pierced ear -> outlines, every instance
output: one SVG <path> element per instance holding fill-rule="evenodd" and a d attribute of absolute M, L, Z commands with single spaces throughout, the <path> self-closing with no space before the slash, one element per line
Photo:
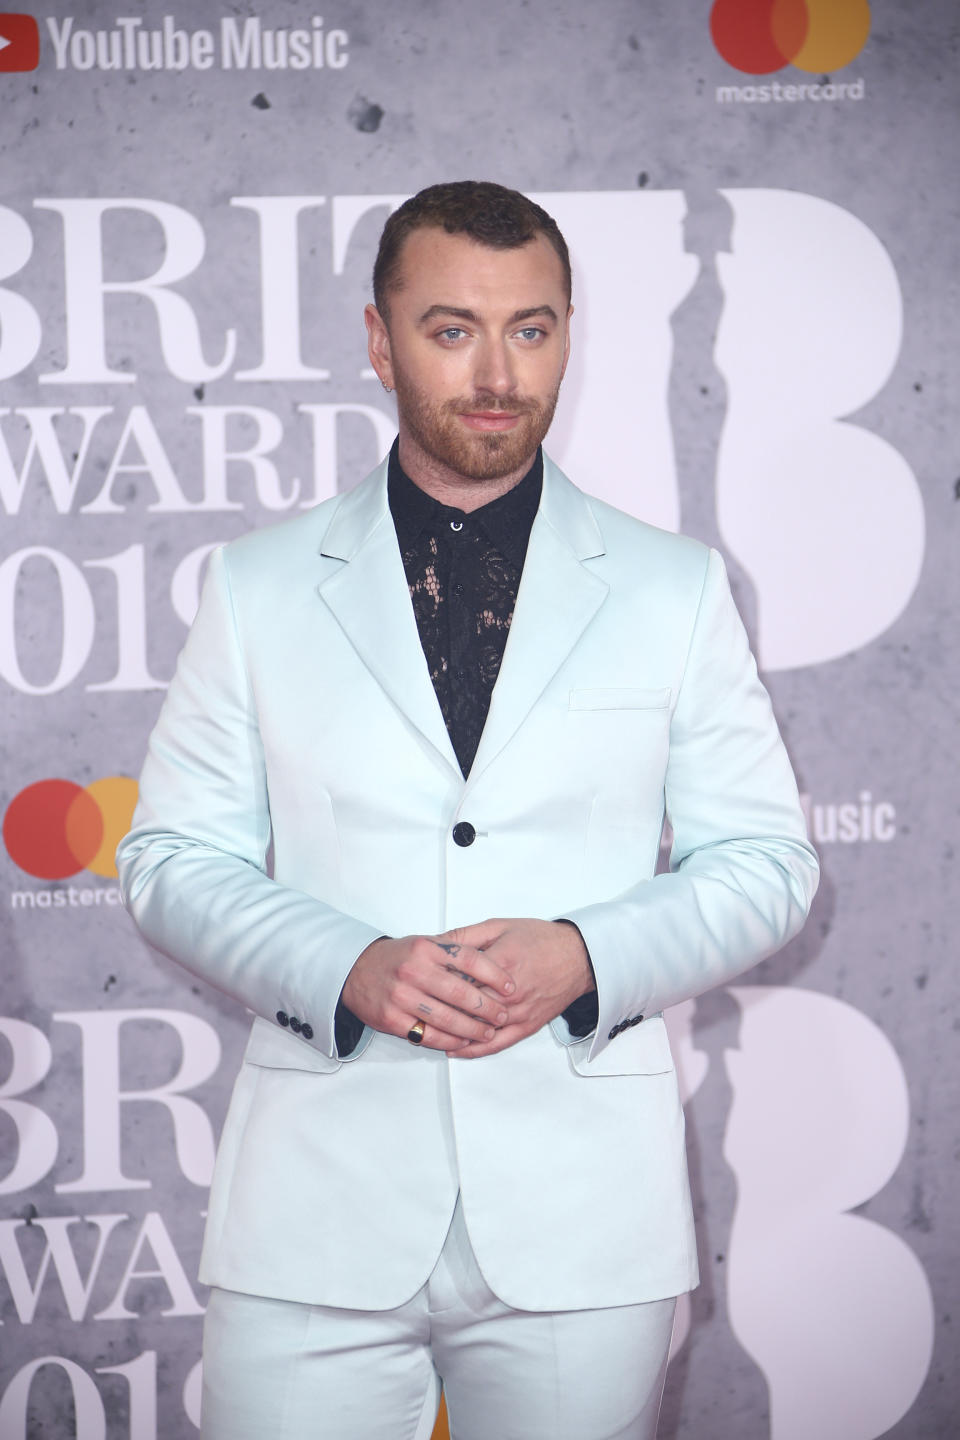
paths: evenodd
<path fill-rule="evenodd" d="M 372 303 L 365 306 L 364 317 L 368 335 L 368 355 L 372 366 L 388 394 L 394 387 L 392 360 L 389 332 L 382 316 Z"/>

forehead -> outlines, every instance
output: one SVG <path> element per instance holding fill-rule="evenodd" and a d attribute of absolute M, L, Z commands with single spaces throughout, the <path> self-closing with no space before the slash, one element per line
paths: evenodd
<path fill-rule="evenodd" d="M 440 304 L 486 311 L 502 308 L 511 311 L 551 303 L 558 314 L 566 312 L 565 276 L 560 259 L 550 242 L 540 232 L 522 246 L 504 249 L 484 245 L 463 234 L 451 234 L 434 226 L 418 228 L 408 236 L 400 253 L 396 287 L 391 296 L 391 304 L 418 309 Z"/>

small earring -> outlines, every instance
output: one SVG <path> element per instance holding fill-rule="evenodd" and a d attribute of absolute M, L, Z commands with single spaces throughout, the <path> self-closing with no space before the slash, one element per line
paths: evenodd
<path fill-rule="evenodd" d="M 387 394 L 393 393 L 393 388 L 385 382 L 386 381 L 381 380 L 382 387 Z"/>

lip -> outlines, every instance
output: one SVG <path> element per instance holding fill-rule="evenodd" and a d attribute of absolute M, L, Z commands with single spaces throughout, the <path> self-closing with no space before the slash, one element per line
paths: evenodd
<path fill-rule="evenodd" d="M 520 414 L 500 411 L 491 412 L 461 412 L 459 417 L 467 427 L 479 431 L 492 432 L 505 431 L 514 427 L 520 419 Z"/>

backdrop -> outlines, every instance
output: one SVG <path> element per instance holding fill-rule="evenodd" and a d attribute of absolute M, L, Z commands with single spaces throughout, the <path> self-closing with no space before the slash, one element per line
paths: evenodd
<path fill-rule="evenodd" d="M 131 812 L 144 746 L 196 603 L 198 579 L 210 547 L 355 484 L 386 450 L 395 428 L 391 403 L 368 372 L 361 318 L 378 231 L 392 203 L 440 178 L 489 177 L 531 192 L 557 216 L 575 256 L 574 356 L 549 449 L 583 487 L 645 518 L 713 542 L 725 555 L 797 769 L 825 874 L 811 922 L 800 940 L 738 983 L 670 1016 L 685 1089 L 704 1281 L 681 1313 L 660 1433 L 671 1440 L 914 1440 L 955 1435 L 960 1406 L 956 1337 L 958 1212 L 949 1169 L 957 1155 L 956 760 L 958 433 L 958 12 L 953 0 L 528 0 L 463 6 L 452 0 L 334 0 L 319 13 L 291 0 L 121 7 L 61 0 L 0 18 L 0 692 L 3 704 L 0 881 L 0 1438 L 187 1440 L 196 1434 L 201 1293 L 194 1277 L 214 1141 L 249 1023 L 245 1013 L 143 946 L 120 906 L 111 854 Z"/>

